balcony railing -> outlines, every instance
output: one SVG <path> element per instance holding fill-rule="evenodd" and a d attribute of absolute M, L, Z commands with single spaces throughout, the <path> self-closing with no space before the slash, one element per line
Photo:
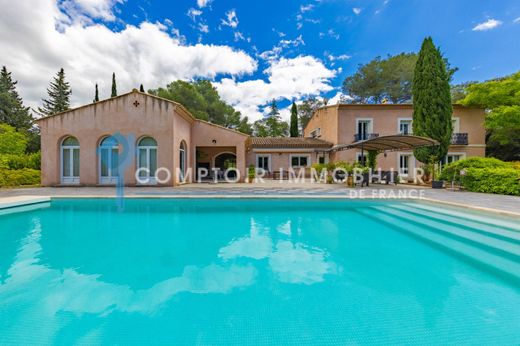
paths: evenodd
<path fill-rule="evenodd" d="M 372 139 L 380 136 L 379 135 L 378 133 L 363 133 L 361 134 L 355 134 L 354 137 L 354 142 L 356 142 L 364 140 Z"/>
<path fill-rule="evenodd" d="M 451 143 L 453 145 L 468 145 L 468 133 L 454 133 L 452 134 Z"/>

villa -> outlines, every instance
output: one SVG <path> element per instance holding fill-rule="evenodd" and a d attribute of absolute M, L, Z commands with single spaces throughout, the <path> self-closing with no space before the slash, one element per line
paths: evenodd
<path fill-rule="evenodd" d="M 146 178 L 146 184 L 173 186 L 186 182 L 193 182 L 197 177 L 197 172 L 208 171 L 210 178 L 229 167 L 235 167 L 243 175 L 238 178 L 243 182 L 248 166 L 252 165 L 265 169 L 272 178 L 281 169 L 305 169 L 316 163 L 323 163 L 341 160 L 350 161 L 361 160 L 361 151 L 351 150 L 342 150 L 347 144 L 384 135 L 411 134 L 413 105 L 392 104 L 366 105 L 341 104 L 323 107 L 315 113 L 304 130 L 304 138 L 268 138 L 252 137 L 234 130 L 197 119 L 181 104 L 134 90 L 132 92 L 40 119 L 42 154 L 42 186 L 79 185 L 90 186 L 115 184 L 119 178 L 118 164 L 124 167 L 124 185 L 139 185 L 140 178 Z M 473 156 L 485 156 L 484 110 L 454 106 L 454 134 L 446 162 Z M 411 151 L 398 151 L 378 155 L 378 165 L 383 169 L 395 169 L 405 176 L 417 165 Z"/>

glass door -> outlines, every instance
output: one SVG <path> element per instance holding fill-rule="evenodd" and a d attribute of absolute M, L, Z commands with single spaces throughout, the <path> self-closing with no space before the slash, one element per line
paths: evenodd
<path fill-rule="evenodd" d="M 358 132 L 359 140 L 364 140 L 368 139 L 369 129 L 370 121 L 359 121 L 358 124 Z"/>
<path fill-rule="evenodd" d="M 410 164 L 410 156 L 412 155 L 406 154 L 401 154 L 399 157 L 399 174 L 406 176 L 409 174 Z"/>
<path fill-rule="evenodd" d="M 99 155 L 100 159 L 100 184 L 116 184 L 118 180 L 119 176 L 119 148 L 118 143 L 116 139 L 112 137 L 107 137 L 101 142 Z"/>
<path fill-rule="evenodd" d="M 76 138 L 72 137 L 68 137 L 63 141 L 61 149 L 61 184 L 79 184 L 79 170 L 80 156 L 79 158 L 80 150 L 79 143 Z"/>
<path fill-rule="evenodd" d="M 156 184 L 157 182 L 155 175 L 157 170 L 157 143 L 154 138 L 149 137 L 145 137 L 139 141 L 138 146 L 138 156 L 139 180 L 138 184 Z"/>
<path fill-rule="evenodd" d="M 257 168 L 260 168 L 268 172 L 270 171 L 270 164 L 269 159 L 270 159 L 269 155 L 258 155 L 257 158 Z"/>

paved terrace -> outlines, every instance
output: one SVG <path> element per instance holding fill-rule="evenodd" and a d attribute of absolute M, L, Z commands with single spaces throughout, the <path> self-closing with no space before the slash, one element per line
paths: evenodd
<path fill-rule="evenodd" d="M 397 198 L 401 197 L 422 198 L 426 200 L 503 213 L 520 215 L 520 197 L 487 194 L 458 191 L 453 191 L 448 189 L 438 190 L 408 185 L 399 185 L 395 186 L 374 184 L 367 188 L 350 188 L 342 184 L 293 183 L 274 181 L 266 181 L 265 183 L 247 184 L 228 184 L 224 183 L 214 184 L 189 184 L 178 187 L 124 187 L 124 196 L 130 198 L 148 197 L 166 198 L 170 197 L 185 198 L 209 197 L 214 198 Z M 6 197 L 23 196 L 76 197 L 116 197 L 116 187 L 46 187 L 44 188 L 32 188 L 0 189 L 0 201 Z"/>

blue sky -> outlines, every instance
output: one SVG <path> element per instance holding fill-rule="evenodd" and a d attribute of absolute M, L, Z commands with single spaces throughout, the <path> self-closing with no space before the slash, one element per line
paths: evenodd
<path fill-rule="evenodd" d="M 343 67 L 343 73 L 338 76 L 338 81 L 356 70 L 357 64 L 366 62 L 374 57 L 418 50 L 424 37 L 431 35 L 452 64 L 460 69 L 454 81 L 483 80 L 512 73 L 520 69 L 520 2 L 515 0 L 486 1 L 440 0 L 431 1 L 419 0 L 391 0 L 359 1 L 337 0 L 307 1 L 275 1 L 269 0 L 256 2 L 246 1 L 213 0 L 205 7 L 197 22 L 202 21 L 208 25 L 209 33 L 202 34 L 195 23 L 186 15 L 190 8 L 198 9 L 194 0 L 182 1 L 130 1 L 118 7 L 123 22 L 137 24 L 143 20 L 156 21 L 172 20 L 174 25 L 185 35 L 188 43 L 203 42 L 229 45 L 251 52 L 269 50 L 280 41 L 279 33 L 285 33 L 285 39 L 294 39 L 301 35 L 305 44 L 284 53 L 288 56 L 310 54 L 325 60 L 327 53 L 337 55 L 348 54 L 352 59 L 336 64 Z M 247 37 L 251 38 L 251 42 L 234 40 L 234 29 L 220 25 L 228 10 L 235 10 L 238 20 L 237 30 Z M 472 30 L 476 25 L 493 19 L 503 22 L 495 28 L 481 31 Z M 299 13 L 303 16 L 303 20 L 296 20 Z M 302 13 L 301 7 L 311 7 Z M 358 15 L 354 9 L 362 10 Z M 303 25 L 298 29 L 298 22 Z"/>
<path fill-rule="evenodd" d="M 520 2 L 516 0 L 486 1 L 367 0 L 247 1 L 219 0 L 154 1 L 150 0 L 36 0 L 13 5 L 9 0 L 0 0 L 1 8 L 8 8 L 0 18 L 7 27 L 1 29 L 0 44 L 8 48 L 8 53 L 0 61 L 13 71 L 31 105 L 44 96 L 45 87 L 55 70 L 64 65 L 73 86 L 74 102 L 78 104 L 90 102 L 92 83 L 99 83 L 102 90 L 108 89 L 109 75 L 115 70 L 121 90 L 130 89 L 141 81 L 148 88 L 158 87 L 175 78 L 189 79 L 202 77 L 212 79 L 225 99 L 251 118 L 259 118 L 263 110 L 262 106 L 269 98 L 276 97 L 284 109 L 293 100 L 298 101 L 311 94 L 337 99 L 343 79 L 354 72 L 359 64 L 367 62 L 377 56 L 417 51 L 424 37 L 430 34 L 452 64 L 460 69 L 454 76 L 454 82 L 480 81 L 512 73 L 520 69 Z M 33 24 L 21 24 L 14 21 L 18 18 Z M 37 80 L 26 80 L 39 73 Z"/>

